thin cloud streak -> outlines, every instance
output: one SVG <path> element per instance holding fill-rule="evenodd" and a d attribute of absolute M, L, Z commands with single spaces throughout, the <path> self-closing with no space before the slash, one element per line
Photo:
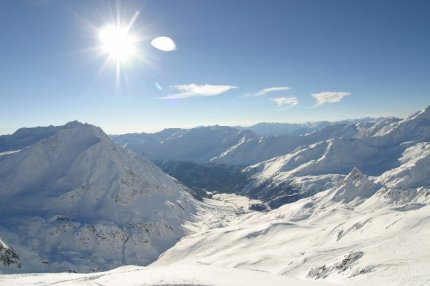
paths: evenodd
<path fill-rule="evenodd" d="M 312 94 L 312 98 L 313 96 L 316 100 L 315 108 L 316 107 L 326 103 L 336 103 L 342 101 L 345 96 L 348 96 L 352 94 L 348 92 L 337 92 L 327 91 L 325 92 L 321 92 Z"/>
<path fill-rule="evenodd" d="M 279 86 L 281 87 L 272 87 L 266 88 L 261 90 L 256 93 L 256 96 L 264 96 L 270 93 L 275 92 L 280 92 L 284 91 L 284 92 L 289 90 L 292 88 L 284 86 Z"/>
<path fill-rule="evenodd" d="M 270 100 L 276 103 L 278 107 L 281 107 L 285 105 L 294 106 L 298 104 L 299 102 L 297 98 L 298 97 L 277 97 L 275 98 L 271 98 Z"/>
<path fill-rule="evenodd" d="M 185 84 L 183 85 L 177 85 L 170 87 L 177 91 L 177 93 L 165 97 L 161 97 L 158 99 L 184 99 L 194 97 L 205 97 L 216 96 L 226 92 L 233 89 L 237 88 L 236 86 L 228 85 L 213 85 L 205 84 L 201 85 L 193 84 Z"/>

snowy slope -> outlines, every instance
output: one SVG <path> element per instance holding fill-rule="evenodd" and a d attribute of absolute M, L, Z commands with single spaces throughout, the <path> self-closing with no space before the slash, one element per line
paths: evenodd
<path fill-rule="evenodd" d="M 247 172 L 254 172 L 254 189 L 268 181 L 281 184 L 291 180 L 300 190 L 308 192 L 308 197 L 265 213 L 241 211 L 245 206 L 229 212 L 224 210 L 210 211 L 200 216 L 199 224 L 193 224 L 195 233 L 183 239 L 160 258 L 154 265 L 189 264 L 196 263 L 261 271 L 303 279 L 319 280 L 344 285 L 430 285 L 430 279 L 430 221 L 428 217 L 430 210 L 430 107 L 403 120 L 359 128 L 357 135 L 326 140 L 299 147 L 289 154 L 249 167 Z"/>
<path fill-rule="evenodd" d="M 430 281 L 430 243 L 428 239 L 430 228 L 428 213 L 430 209 L 429 201 L 416 198 L 408 203 L 395 203 L 387 201 L 383 192 L 377 191 L 369 198 L 375 187 L 366 176 L 355 169 L 334 188 L 316 195 L 265 213 L 252 212 L 248 210 L 250 202 L 245 198 L 232 195 L 218 195 L 207 201 L 198 214 L 198 220 L 187 225 L 191 233 L 166 252 L 157 262 L 145 268 L 123 267 L 108 272 L 83 275 L 78 274 L 8 275 L 0 276 L 0 284 L 11 285 L 51 285 L 57 283 L 64 285 L 273 285 L 427 285 Z"/>
<path fill-rule="evenodd" d="M 59 284 L 67 286 L 82 285 L 113 286 L 121 285 L 125 286 L 158 285 L 162 286 L 171 285 L 208 285 L 231 286 L 292 285 L 290 286 L 323 286 L 328 284 L 319 282 L 309 281 L 305 281 L 258 271 L 251 271 L 244 269 L 237 269 L 220 267 L 205 265 L 170 265 L 159 267 L 149 267 L 145 268 L 133 266 L 122 267 L 108 272 L 89 274 L 68 274 L 62 273 L 58 274 L 26 275 L 6 275 L 0 276 L 0 284 L 4 284 L 9 286 L 38 285 L 42 286 L 47 285 Z"/>
<path fill-rule="evenodd" d="M 249 167 L 244 171 L 253 174 L 254 182 L 249 188 L 255 188 L 261 185 L 268 185 L 275 186 L 289 180 L 293 182 L 303 190 L 311 194 L 327 189 L 335 184 L 339 178 L 346 175 L 355 167 L 366 174 L 374 176 L 381 176 L 380 181 L 388 184 L 387 180 L 394 180 L 391 184 L 399 185 L 399 179 L 404 183 L 403 187 L 410 186 L 414 187 L 413 183 L 406 183 L 409 179 L 417 185 L 428 184 L 427 174 L 429 157 L 428 146 L 430 140 L 430 107 L 402 120 L 377 122 L 373 125 L 357 127 L 357 132 L 345 132 L 346 136 L 339 136 L 333 139 L 323 140 L 312 144 L 299 146 L 293 151 L 285 155 L 276 157 Z M 419 179 L 409 177 L 412 169 L 417 171 L 416 175 Z M 316 132 L 322 132 L 322 129 Z M 417 170 L 421 169 L 421 173 Z"/>
<path fill-rule="evenodd" d="M 344 285 L 430 285 L 430 243 L 428 239 L 430 232 L 430 222 L 428 215 L 430 208 L 430 186 L 423 187 L 406 198 L 401 199 L 395 196 L 401 189 L 389 189 L 374 182 L 374 178 L 370 178 L 355 169 L 334 187 L 313 196 L 265 213 L 238 211 L 246 206 L 229 212 L 216 207 L 218 201 L 210 202 L 215 208 L 200 215 L 199 224 L 193 224 L 194 234 L 186 237 L 165 253 L 154 265 L 200 264 L 260 271 L 302 279 L 315 280 Z M 223 195 L 217 199 L 223 201 L 232 199 Z"/>
<path fill-rule="evenodd" d="M 17 252 L 23 268 L 3 267 L 2 271 L 10 272 L 49 271 L 80 271 L 103 270 L 126 264 L 147 264 L 155 260 L 161 252 L 174 244 L 185 232 L 181 225 L 192 216 L 196 203 L 183 187 L 148 160 L 134 154 L 113 143 L 100 128 L 77 122 L 72 122 L 58 128 L 54 135 L 49 135 L 20 151 L 0 156 L 0 206 L 2 213 L 0 220 L 0 238 Z"/>

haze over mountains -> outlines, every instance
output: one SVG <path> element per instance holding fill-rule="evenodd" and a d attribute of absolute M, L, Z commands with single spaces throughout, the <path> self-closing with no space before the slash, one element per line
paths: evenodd
<path fill-rule="evenodd" d="M 246 128 L 236 128 L 218 125 L 205 127 L 198 127 L 190 129 L 166 129 L 157 133 L 136 133 L 112 136 L 113 140 L 136 152 L 140 153 L 153 160 L 173 161 L 177 160 L 190 161 L 198 163 L 217 163 L 244 166 L 261 162 L 271 158 L 289 153 L 300 146 L 307 145 L 326 140 L 341 138 L 353 138 L 365 136 L 366 131 L 371 133 L 373 129 L 401 120 L 394 118 L 380 118 L 378 119 L 369 119 L 333 122 L 319 122 L 314 124 L 308 123 L 294 125 L 298 132 L 289 132 L 290 124 L 260 124 Z M 268 126 L 267 136 L 260 136 L 261 132 L 256 133 L 252 130 L 262 128 L 259 126 Z M 286 126 L 285 132 L 270 131 L 272 125 L 277 126 L 276 129 L 281 130 Z"/>
<path fill-rule="evenodd" d="M 0 136 L 0 192 L 2 215 L 0 228 L 2 272 L 81 271 L 104 270 L 127 264 L 152 265 L 147 268 L 131 270 L 137 278 L 147 270 L 156 275 L 167 273 L 163 281 L 151 281 L 152 285 L 175 283 L 223 284 L 204 275 L 205 271 L 219 273 L 240 269 L 243 276 L 264 270 L 269 277 L 283 275 L 304 280 L 322 280 L 329 283 L 359 285 L 370 282 L 387 285 L 428 285 L 430 281 L 430 245 L 427 238 L 430 233 L 428 214 L 430 206 L 430 107 L 403 119 L 387 118 L 356 120 L 331 123 L 308 124 L 282 135 L 260 135 L 251 130 L 219 126 L 201 127 L 190 129 L 169 129 L 153 134 L 128 134 L 109 137 L 100 129 L 91 125 L 73 122 L 57 127 L 21 129 L 11 135 Z M 124 269 L 102 274 L 97 283 L 107 286 L 114 279 L 129 270 Z M 61 276 L 38 277 L 40 283 L 56 282 Z M 168 272 L 176 273 L 179 266 L 184 267 L 186 276 L 169 276 Z M 25 283 L 24 279 L 5 276 L 4 281 Z M 167 175 L 145 157 L 152 160 L 176 179 Z M 79 276 L 80 281 L 91 281 L 93 276 Z"/>

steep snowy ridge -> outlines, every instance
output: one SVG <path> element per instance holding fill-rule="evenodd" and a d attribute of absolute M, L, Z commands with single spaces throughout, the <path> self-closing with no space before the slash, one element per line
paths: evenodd
<path fill-rule="evenodd" d="M 389 170 L 381 175 L 379 180 L 390 188 L 412 188 L 421 186 L 430 185 L 430 177 L 428 172 L 430 169 L 430 142 L 422 142 L 418 143 L 415 143 L 411 146 L 406 148 L 399 160 L 400 166 L 396 168 Z"/>
<path fill-rule="evenodd" d="M 364 173 L 377 177 L 382 176 L 376 181 L 390 188 L 398 187 L 402 189 L 409 187 L 415 187 L 430 184 L 424 170 L 428 170 L 428 161 L 430 157 L 428 151 L 428 143 L 430 139 L 430 109 L 428 108 L 402 120 L 393 120 L 379 121 L 374 125 L 359 128 L 357 133 L 311 144 L 300 146 L 291 153 L 262 162 L 246 169 L 254 174 L 255 186 L 270 183 L 275 185 L 287 180 L 292 180 L 303 187 L 310 187 L 303 184 L 310 177 L 325 175 L 328 181 L 320 182 L 314 185 L 314 193 L 332 187 L 337 181 L 337 176 L 330 175 L 347 175 L 355 166 Z"/>
<path fill-rule="evenodd" d="M 0 156 L 0 205 L 3 215 L 0 221 L 0 237 L 20 255 L 22 267 L 19 271 L 80 271 L 103 270 L 126 264 L 147 264 L 155 260 L 161 252 L 171 246 L 187 232 L 181 227 L 185 221 L 191 219 L 197 204 L 187 192 L 185 188 L 163 172 L 150 161 L 134 154 L 113 143 L 101 129 L 90 125 L 73 122 L 58 128 L 57 132 L 18 152 Z M 18 271 L 7 267 L 3 271 Z"/>
<path fill-rule="evenodd" d="M 380 129 L 373 137 L 380 137 L 387 140 L 386 137 L 394 143 L 417 140 L 424 141 L 430 141 L 430 133 L 429 129 L 430 119 L 430 106 L 425 109 L 411 115 L 404 119 L 385 126 Z"/>
<path fill-rule="evenodd" d="M 348 175 L 344 180 L 339 183 L 334 187 L 334 191 L 333 200 L 348 203 L 355 200 L 364 199 L 371 197 L 380 187 L 372 181 L 358 169 L 354 168 Z"/>

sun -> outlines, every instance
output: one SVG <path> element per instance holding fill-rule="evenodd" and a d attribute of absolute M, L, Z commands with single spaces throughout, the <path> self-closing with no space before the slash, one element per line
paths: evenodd
<path fill-rule="evenodd" d="M 136 56 L 137 48 L 137 37 L 129 33 L 129 28 L 125 28 L 117 25 L 108 25 L 99 30 L 99 40 L 101 44 L 101 48 L 102 52 L 108 55 L 109 59 L 111 59 L 117 63 L 124 63 Z"/>

